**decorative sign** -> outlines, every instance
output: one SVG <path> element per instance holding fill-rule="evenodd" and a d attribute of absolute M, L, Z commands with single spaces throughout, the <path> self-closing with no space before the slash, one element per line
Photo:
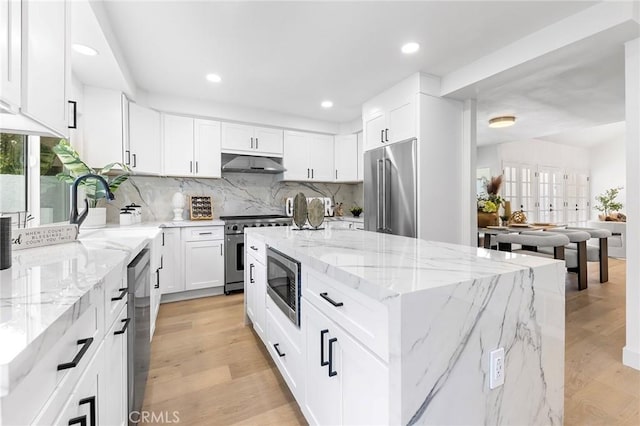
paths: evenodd
<path fill-rule="evenodd" d="M 65 225 L 57 225 L 15 229 L 12 230 L 12 250 L 18 250 L 36 247 L 58 244 L 75 241 L 78 235 L 78 227 L 74 224 L 69 224 Z"/>
<path fill-rule="evenodd" d="M 334 211 L 331 198 L 327 197 L 307 197 L 306 199 L 308 204 L 313 200 L 317 199 L 321 200 L 324 204 L 325 210 L 325 217 L 332 216 Z M 293 217 L 293 198 L 286 198 L 285 209 L 285 214 L 289 217 Z"/>

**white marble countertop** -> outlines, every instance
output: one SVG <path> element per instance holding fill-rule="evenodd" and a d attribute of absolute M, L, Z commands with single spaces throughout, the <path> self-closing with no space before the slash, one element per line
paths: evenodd
<path fill-rule="evenodd" d="M 329 276 L 380 301 L 401 295 L 508 273 L 556 262 L 552 259 L 502 252 L 467 246 L 436 242 L 365 231 L 327 228 L 319 231 L 305 230 L 301 231 L 290 228 L 250 228 L 244 232 L 262 240 L 267 244 Z"/>
<path fill-rule="evenodd" d="M 124 274 L 127 264 L 161 231 L 157 224 L 140 226 L 114 227 L 81 230 L 78 241 L 63 244 L 13 251 L 11 268 L 0 272 L 0 397 L 10 392 L 31 369 L 41 355 L 54 345 L 58 339 L 88 307 L 91 290 L 101 285 L 108 273 L 116 268 L 122 269 Z"/>

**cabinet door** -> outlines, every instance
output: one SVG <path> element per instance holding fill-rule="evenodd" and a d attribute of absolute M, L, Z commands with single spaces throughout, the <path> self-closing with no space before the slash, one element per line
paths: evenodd
<path fill-rule="evenodd" d="M 22 84 L 25 89 L 22 99 L 22 112 L 36 121 L 48 127 L 61 136 L 65 137 L 68 133 L 68 107 L 66 90 L 69 86 L 70 81 L 68 29 L 70 25 L 67 1 L 23 1 L 23 33 Z"/>
<path fill-rule="evenodd" d="M 266 267 L 258 262 L 255 262 L 255 267 L 253 272 L 255 289 L 255 313 L 254 328 L 263 341 L 266 341 L 266 284 Z"/>
<path fill-rule="evenodd" d="M 386 126 L 385 117 L 382 113 L 370 119 L 365 122 L 365 144 L 364 149 L 367 150 L 378 148 L 380 146 L 384 143 L 385 130 Z"/>
<path fill-rule="evenodd" d="M 134 103 L 129 103 L 129 141 L 131 156 L 131 160 L 130 165 L 134 172 L 148 174 L 161 174 L 161 136 L 160 113 L 154 110 L 140 106 Z"/>
<path fill-rule="evenodd" d="M 164 174 L 168 176 L 191 176 L 194 172 L 194 166 L 193 162 L 194 156 L 193 144 L 194 142 L 194 119 L 192 118 L 163 114 L 163 134 L 164 156 Z"/>
<path fill-rule="evenodd" d="M 122 94 L 118 91 L 88 86 L 84 86 L 83 104 L 82 127 L 84 143 L 81 152 L 82 159 L 91 167 L 100 168 L 111 162 L 123 162 L 123 131 Z M 128 160 L 131 155 L 125 155 L 124 162 Z"/>
<path fill-rule="evenodd" d="M 125 328 L 127 317 L 127 305 L 125 304 L 118 318 L 106 335 L 103 346 L 104 354 L 104 374 L 99 382 L 100 401 L 99 424 L 106 425 L 123 426 L 127 424 L 128 405 L 127 394 L 128 379 L 127 374 L 127 338 L 129 330 Z"/>
<path fill-rule="evenodd" d="M 179 292 L 185 290 L 185 285 L 184 276 L 182 272 L 183 254 L 181 249 L 180 228 L 166 228 L 163 230 L 162 251 L 162 268 L 160 271 L 160 286 L 161 294 Z"/>
<path fill-rule="evenodd" d="M 303 298 L 301 310 L 302 317 L 302 323 L 305 328 L 306 351 L 305 370 L 307 384 L 304 398 L 305 410 L 311 417 L 311 423 L 321 425 L 337 425 L 342 424 L 342 396 L 341 387 L 342 373 L 329 377 L 328 355 L 330 330 L 336 327 L 333 323 Z M 333 342 L 332 362 L 339 363 L 340 352 L 338 346 Z"/>
<path fill-rule="evenodd" d="M 11 109 L 15 111 L 19 109 L 21 101 L 20 83 L 21 59 L 21 4 L 20 0 L 0 0 L 0 61 L 3 65 L 0 68 L 0 107 L 4 104 Z"/>
<path fill-rule="evenodd" d="M 191 290 L 203 288 L 217 287 L 224 286 L 224 240 L 213 240 L 211 241 L 198 241 L 185 243 L 185 290 Z"/>
<path fill-rule="evenodd" d="M 245 288 L 244 293 L 246 301 L 246 305 L 247 315 L 255 325 L 257 319 L 256 314 L 256 281 L 255 270 L 258 263 L 255 258 L 245 251 L 245 260 L 246 258 L 244 276 Z"/>
<path fill-rule="evenodd" d="M 334 162 L 334 137 L 325 135 L 312 135 L 309 152 L 310 166 L 312 170 L 312 180 L 321 181 L 333 181 L 335 173 Z"/>
<path fill-rule="evenodd" d="M 283 155 L 283 131 L 279 129 L 256 127 L 254 130 L 254 147 L 257 154 L 279 157 Z"/>
<path fill-rule="evenodd" d="M 363 132 L 358 132 L 357 135 L 357 181 L 364 181 L 364 167 L 363 144 Z"/>
<path fill-rule="evenodd" d="M 199 177 L 221 178 L 221 127 L 220 122 L 207 120 L 196 119 L 194 123 L 195 135 L 194 141 L 195 165 L 195 175 Z"/>
<path fill-rule="evenodd" d="M 286 131 L 284 134 L 284 153 L 283 164 L 286 169 L 283 176 L 285 180 L 310 180 L 309 147 L 310 145 L 309 134 L 300 132 Z"/>
<path fill-rule="evenodd" d="M 56 425 L 81 424 L 86 425 L 94 425 L 98 424 L 98 417 L 102 408 L 102 402 L 98 387 L 100 377 L 110 374 L 109 370 L 104 371 L 104 347 L 101 347 L 93 358 L 80 378 L 74 390 L 65 404 L 58 417 L 53 423 Z"/>
<path fill-rule="evenodd" d="M 415 103 L 410 101 L 405 102 L 392 108 L 387 112 L 387 122 L 388 134 L 385 133 L 385 142 L 391 143 L 405 140 L 416 136 L 416 111 Z"/>
<path fill-rule="evenodd" d="M 221 123 L 222 137 L 221 144 L 223 152 L 249 152 L 253 150 L 255 142 L 254 139 L 254 129 L 252 126 L 230 123 Z"/>
<path fill-rule="evenodd" d="M 356 134 L 352 135 L 335 136 L 335 180 L 339 182 L 347 182 L 356 181 L 358 178 L 358 142 Z"/>

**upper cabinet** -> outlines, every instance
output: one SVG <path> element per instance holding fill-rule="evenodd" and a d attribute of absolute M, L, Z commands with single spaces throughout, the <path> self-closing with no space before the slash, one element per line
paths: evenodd
<path fill-rule="evenodd" d="M 123 160 L 123 138 L 125 126 L 123 122 L 123 107 L 126 107 L 127 101 L 120 92 L 116 91 L 88 86 L 84 86 L 82 128 L 77 129 L 83 133 L 83 148 L 77 147 L 81 152 L 82 158 L 90 167 L 100 168 L 109 163 L 127 161 L 126 155 Z"/>
<path fill-rule="evenodd" d="M 335 143 L 334 147 L 335 157 L 335 175 L 334 177 L 336 182 L 353 182 L 358 180 L 358 142 L 356 133 L 351 135 L 340 135 L 335 137 Z"/>
<path fill-rule="evenodd" d="M 260 127 L 231 123 L 222 123 L 222 152 L 260 156 L 283 157 L 283 131 L 279 129 Z"/>
<path fill-rule="evenodd" d="M 364 167 L 363 144 L 363 132 L 359 132 L 356 136 L 357 136 L 357 173 L 358 181 L 364 181 Z"/>
<path fill-rule="evenodd" d="M 58 0 L 54 1 L 22 1 L 22 83 L 21 114 L 28 117 L 52 130 L 56 134 L 65 138 L 68 134 L 68 107 L 67 90 L 70 84 L 69 26 L 69 9 L 66 1 Z M 10 1 L 11 6 L 16 7 L 16 2 Z M 7 6 L 6 0 L 2 4 L 3 8 Z"/>
<path fill-rule="evenodd" d="M 221 127 L 220 123 L 216 121 L 195 119 L 187 117 L 163 114 L 162 118 L 164 147 L 164 174 L 168 176 L 188 176 L 208 178 L 217 178 L 221 177 L 220 151 L 221 147 L 220 137 Z"/>
<path fill-rule="evenodd" d="M 125 159 L 127 163 L 136 174 L 161 174 L 161 136 L 160 113 L 155 110 L 140 106 L 134 103 L 129 103 L 128 110 L 128 148 L 125 152 Z"/>
<path fill-rule="evenodd" d="M 21 75 L 21 4 L 20 0 L 0 0 L 0 62 L 3 66 L 0 66 L 0 109 L 7 109 L 18 113 L 21 103 Z"/>
<path fill-rule="evenodd" d="M 292 131 L 284 131 L 284 158 L 283 164 L 286 169 L 283 176 L 283 180 L 308 181 L 317 181 L 330 182 L 335 180 L 334 155 L 334 136 Z"/>

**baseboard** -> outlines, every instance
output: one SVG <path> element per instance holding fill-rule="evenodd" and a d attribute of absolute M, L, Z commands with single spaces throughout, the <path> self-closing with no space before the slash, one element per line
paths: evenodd
<path fill-rule="evenodd" d="M 181 292 L 163 294 L 161 297 L 161 303 L 167 303 L 192 299 L 211 296 L 215 296 L 224 294 L 224 286 L 216 287 L 193 290 Z"/>
<path fill-rule="evenodd" d="M 623 364 L 640 371 L 640 353 L 633 351 L 626 347 L 623 347 Z"/>

